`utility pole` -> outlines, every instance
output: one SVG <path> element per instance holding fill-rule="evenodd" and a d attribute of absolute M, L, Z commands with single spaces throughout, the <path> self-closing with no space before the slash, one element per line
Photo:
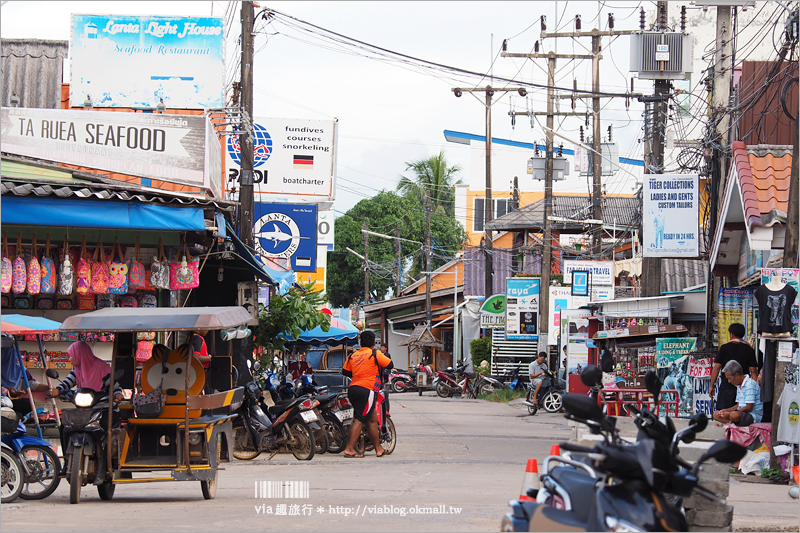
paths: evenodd
<path fill-rule="evenodd" d="M 242 241 L 249 249 L 254 249 L 253 225 L 254 221 L 254 201 L 253 182 L 254 142 L 252 137 L 253 95 L 253 42 L 254 8 L 252 1 L 243 1 L 241 9 L 241 22 L 242 26 L 241 39 L 241 103 L 245 126 L 239 135 L 240 153 L 240 232 Z"/>
<path fill-rule="evenodd" d="M 401 242 L 400 238 L 401 226 L 396 224 L 395 233 L 395 244 L 397 255 L 397 273 L 396 292 L 395 296 L 398 298 L 402 289 L 402 274 L 401 251 Z"/>
<path fill-rule="evenodd" d="M 552 231 L 551 227 L 553 180 L 554 165 L 553 156 L 554 134 L 555 82 L 556 59 L 555 54 L 551 52 L 548 58 L 547 116 L 545 176 L 544 200 L 543 249 L 541 266 L 540 287 L 539 326 L 539 349 L 547 345 L 549 326 L 549 292 L 552 264 Z"/>
<path fill-rule="evenodd" d="M 596 29 L 592 33 L 592 53 L 593 57 L 592 64 L 592 90 L 595 95 L 592 99 L 593 109 L 593 134 L 592 147 L 594 151 L 592 159 L 593 186 L 592 197 L 593 216 L 594 220 L 602 221 L 602 202 L 601 198 L 602 186 L 602 159 L 599 155 L 601 150 L 600 98 L 596 95 L 600 90 L 600 77 L 599 66 L 601 46 L 601 37 Z M 601 260 L 603 225 L 599 224 L 594 229 L 592 237 L 592 256 L 597 260 Z"/>
<path fill-rule="evenodd" d="M 527 90 L 523 88 L 511 88 L 497 89 L 488 85 L 483 89 L 471 88 L 452 88 L 455 97 L 460 97 L 464 92 L 477 93 L 481 92 L 485 93 L 486 122 L 485 163 L 485 188 L 484 211 L 484 230 L 485 236 L 484 240 L 485 266 L 484 295 L 487 299 L 492 295 L 493 289 L 492 231 L 487 227 L 493 218 L 492 185 L 492 166 L 491 162 L 492 152 L 491 123 L 491 115 L 492 97 L 495 92 L 503 92 L 516 91 L 523 97 L 527 95 Z"/>
<path fill-rule="evenodd" d="M 425 201 L 426 223 L 426 238 L 425 242 L 426 262 L 426 320 L 428 328 L 430 328 L 432 321 L 431 294 L 431 274 L 432 270 L 431 266 L 432 258 L 431 231 L 431 214 L 430 191 L 426 189 Z"/>
<path fill-rule="evenodd" d="M 367 305 L 369 302 L 369 268 L 368 264 L 369 246 L 369 235 L 368 231 L 369 229 L 368 220 L 365 220 L 363 224 L 364 246 L 364 270 L 365 274 L 364 283 L 364 305 Z"/>

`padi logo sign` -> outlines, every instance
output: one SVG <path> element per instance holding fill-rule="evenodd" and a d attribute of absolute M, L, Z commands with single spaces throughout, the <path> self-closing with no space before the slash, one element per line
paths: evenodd
<path fill-rule="evenodd" d="M 273 142 L 271 137 L 265 128 L 259 124 L 253 124 L 254 146 L 253 168 L 257 168 L 263 165 L 269 159 L 272 154 L 273 148 Z M 241 166 L 241 149 L 238 135 L 228 136 L 227 147 L 230 157 L 237 166 Z"/>

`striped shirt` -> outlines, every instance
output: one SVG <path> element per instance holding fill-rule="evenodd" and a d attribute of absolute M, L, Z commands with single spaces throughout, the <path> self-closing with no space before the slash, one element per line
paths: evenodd
<path fill-rule="evenodd" d="M 737 394 L 736 398 L 739 408 L 743 408 L 748 404 L 753 404 L 753 408 L 750 412 L 753 417 L 755 423 L 761 422 L 763 415 L 763 403 L 760 397 L 760 387 L 756 381 L 752 379 L 749 375 L 745 375 L 742 383 L 737 388 Z"/>
<path fill-rule="evenodd" d="M 62 382 L 56 387 L 60 393 L 64 393 L 69 390 L 77 386 L 77 381 L 75 373 L 73 368 Z M 122 389 L 119 383 L 115 382 L 114 387 L 114 395 L 122 395 L 123 393 Z M 108 402 L 108 393 L 102 393 L 97 403 Z M 110 373 L 103 378 L 103 389 L 107 391 L 108 382 L 110 375 Z M 114 411 L 118 411 L 119 407 L 116 403 L 114 406 Z M 100 390 L 95 392 L 101 392 Z"/>

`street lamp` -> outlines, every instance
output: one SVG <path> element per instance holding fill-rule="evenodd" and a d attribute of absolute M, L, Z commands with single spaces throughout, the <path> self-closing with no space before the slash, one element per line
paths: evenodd
<path fill-rule="evenodd" d="M 93 103 L 89 94 L 88 93 L 86 99 L 83 104 L 83 108 L 88 111 L 91 111 L 93 107 Z"/>
<path fill-rule="evenodd" d="M 12 95 L 10 99 L 10 103 L 11 107 L 18 107 L 20 103 L 20 99 L 16 94 L 12 94 Z"/>
<path fill-rule="evenodd" d="M 156 107 L 157 112 L 161 114 L 164 114 L 166 110 L 166 107 L 164 103 L 163 98 L 160 98 L 159 101 L 158 105 Z"/>

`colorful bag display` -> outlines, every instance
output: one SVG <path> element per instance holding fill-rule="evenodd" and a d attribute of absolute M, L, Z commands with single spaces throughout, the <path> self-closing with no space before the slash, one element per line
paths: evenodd
<path fill-rule="evenodd" d="M 45 248 L 40 265 L 41 267 L 41 293 L 46 294 L 53 294 L 56 292 L 57 284 L 57 274 L 55 264 L 50 254 L 51 247 L 50 244 L 50 235 L 49 232 L 46 236 L 46 241 Z"/>
<path fill-rule="evenodd" d="M 93 262 L 90 258 L 86 257 L 86 236 L 83 235 L 82 240 L 80 254 L 76 269 L 76 290 L 78 294 L 89 294 L 91 291 L 91 273 Z"/>
<path fill-rule="evenodd" d="M 40 293 L 40 295 L 36 297 L 35 306 L 36 309 L 45 310 L 49 310 L 54 308 L 55 304 L 55 299 L 52 294 L 48 294 Z"/>
<path fill-rule="evenodd" d="M 16 249 L 16 255 L 12 267 L 12 292 L 15 294 L 20 294 L 25 293 L 27 285 L 27 266 L 24 259 L 24 255 L 21 243 L 21 235 L 18 233 Z"/>
<path fill-rule="evenodd" d="M 136 362 L 144 362 L 150 359 L 153 349 L 154 341 L 143 340 L 138 342 L 137 346 L 136 357 Z"/>
<path fill-rule="evenodd" d="M 63 310 L 71 310 L 75 309 L 75 305 L 74 296 L 70 295 L 71 296 L 63 296 L 63 295 L 56 300 L 56 309 Z"/>
<path fill-rule="evenodd" d="M 157 308 L 157 300 L 155 294 L 145 294 L 141 299 L 139 306 L 143 308 Z"/>
<path fill-rule="evenodd" d="M 170 289 L 170 269 L 163 248 L 163 243 L 162 238 L 159 238 L 157 255 L 152 260 L 150 271 L 150 280 L 151 284 L 154 289 Z"/>
<path fill-rule="evenodd" d="M 125 260 L 118 238 L 115 238 L 112 248 L 112 254 L 108 266 L 109 270 L 108 293 L 111 294 L 122 295 L 128 293 L 128 264 Z"/>
<path fill-rule="evenodd" d="M 91 293 L 79 293 L 77 297 L 77 309 L 82 310 L 95 310 L 95 295 Z"/>
<path fill-rule="evenodd" d="M 108 294 L 109 290 L 109 278 L 110 276 L 108 263 L 106 262 L 104 249 L 101 241 L 99 240 L 93 256 L 93 262 L 91 269 L 90 289 L 93 294 Z"/>
<path fill-rule="evenodd" d="M 170 278 L 170 289 L 175 290 L 185 290 L 194 288 L 199 286 L 199 257 L 191 258 L 185 240 L 183 242 L 183 255 L 181 255 L 180 247 L 175 260 L 169 264 Z M 182 258 L 178 262 L 178 257 Z"/>
<path fill-rule="evenodd" d="M 96 294 L 96 308 L 101 309 L 113 307 L 116 307 L 116 297 L 114 294 L 105 294 Z"/>
<path fill-rule="evenodd" d="M 0 292 L 6 294 L 11 291 L 13 276 L 13 266 L 11 262 L 8 250 L 7 234 L 3 234 L 2 266 L 2 274 L 0 282 Z"/>
<path fill-rule="evenodd" d="M 16 309 L 31 309 L 31 296 L 27 295 L 19 295 L 14 297 L 13 306 Z"/>
<path fill-rule="evenodd" d="M 129 290 L 147 289 L 146 278 L 146 270 L 144 266 L 140 261 L 140 241 L 138 236 L 136 239 L 135 250 L 129 262 L 128 273 L 128 284 Z"/>
<path fill-rule="evenodd" d="M 31 253 L 27 263 L 27 294 L 34 295 L 41 293 L 41 266 L 37 258 L 36 236 L 34 232 L 32 236 Z"/>
<path fill-rule="evenodd" d="M 69 251 L 69 245 L 67 236 L 65 234 L 63 249 L 61 255 L 61 261 L 59 266 L 58 279 L 58 294 L 64 296 L 68 296 L 72 294 L 74 290 L 74 282 L 75 278 L 74 271 Z"/>

